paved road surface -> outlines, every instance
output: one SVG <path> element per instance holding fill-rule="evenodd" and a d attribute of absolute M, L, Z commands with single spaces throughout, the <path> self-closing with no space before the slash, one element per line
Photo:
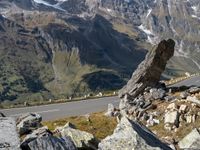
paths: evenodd
<path fill-rule="evenodd" d="M 188 86 L 196 86 L 200 87 L 200 76 L 196 76 L 192 77 L 186 80 L 184 80 L 175 84 L 170 86 L 171 87 L 175 87 L 186 86 L 190 87 Z"/>
<path fill-rule="evenodd" d="M 116 106 L 118 106 L 119 102 L 119 98 L 117 97 L 104 97 L 106 98 L 101 98 L 97 99 L 80 101 L 76 102 L 71 102 L 59 104 L 54 104 L 48 105 L 38 106 L 23 108 L 17 108 L 4 110 L 0 110 L 1 111 L 6 115 L 8 116 L 12 116 L 16 117 L 24 113 L 31 112 L 36 112 L 42 115 L 44 121 L 45 120 L 52 120 L 70 116 L 83 115 L 89 113 L 102 111 L 107 109 L 107 105 L 110 103 L 112 103 Z M 198 76 L 196 77 L 192 77 L 188 79 L 175 84 L 169 87 L 189 86 L 195 85 L 200 87 L 200 77 Z"/>
<path fill-rule="evenodd" d="M 61 118 L 71 116 L 83 115 L 89 113 L 102 111 L 107 110 L 107 107 L 109 103 L 111 103 L 118 107 L 119 102 L 119 98 L 117 97 L 106 97 L 104 98 L 94 99 L 79 101 L 75 102 L 71 102 L 59 104 L 55 104 L 38 106 L 22 108 L 17 108 L 1 110 L 6 116 L 11 116 L 16 117 L 24 113 L 31 112 L 36 112 L 42 115 L 44 121 L 45 120 L 52 120 Z"/>

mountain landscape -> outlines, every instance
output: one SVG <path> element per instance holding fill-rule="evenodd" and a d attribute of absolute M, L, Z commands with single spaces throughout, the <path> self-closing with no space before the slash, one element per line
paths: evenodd
<path fill-rule="evenodd" d="M 149 0 L 0 0 L 0 69 L 0 101 L 44 100 L 58 98 L 64 98 L 72 96 L 81 96 L 89 93 L 120 89 L 126 82 L 130 78 L 132 73 L 145 57 L 147 50 L 153 48 L 160 40 L 170 38 L 174 39 L 176 44 L 174 57 L 170 60 L 164 73 L 162 78 L 167 78 L 184 74 L 186 72 L 196 73 L 200 70 L 200 6 L 199 0 L 157 0 L 153 1 Z"/>
<path fill-rule="evenodd" d="M 135 149 L 146 150 L 177 150 L 181 149 L 185 150 L 192 149 L 199 150 L 200 144 L 200 112 L 200 89 L 199 85 L 200 75 L 191 76 L 180 82 L 169 86 L 159 80 L 168 62 L 175 52 L 175 41 L 171 39 L 167 40 L 162 40 L 157 46 L 148 52 L 145 58 L 133 73 L 131 78 L 123 88 L 119 92 L 119 98 L 115 97 L 105 97 L 100 99 L 92 100 L 79 101 L 50 105 L 10 109 L 3 109 L 0 113 L 0 147 L 2 150 L 6 149 L 11 150 L 37 150 L 44 149 L 61 150 L 120 150 L 124 149 L 131 150 Z M 106 112 L 95 112 L 101 106 L 99 102 L 104 102 L 108 103 L 108 108 Z M 198 84 L 190 86 L 184 82 L 193 82 L 194 80 L 198 81 Z M 84 114 L 85 111 L 90 113 L 78 116 L 72 116 L 73 113 L 79 113 Z M 71 115 L 71 117 L 65 118 L 59 118 L 64 115 Z M 120 105 L 115 108 L 116 102 Z M 113 99 L 111 104 L 109 101 Z"/>

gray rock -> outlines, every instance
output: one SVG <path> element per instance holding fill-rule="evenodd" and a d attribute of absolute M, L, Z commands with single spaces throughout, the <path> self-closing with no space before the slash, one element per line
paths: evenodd
<path fill-rule="evenodd" d="M 30 132 L 31 131 L 36 129 L 42 126 L 41 123 L 42 119 L 41 115 L 40 115 L 36 113 L 29 113 L 27 114 L 21 115 L 17 120 L 17 127 L 20 135 L 22 135 Z"/>
<path fill-rule="evenodd" d="M 141 121 L 146 121 L 151 117 L 148 115 L 149 114 L 145 112 L 145 114 L 144 112 L 142 118 L 141 116 Z"/>
<path fill-rule="evenodd" d="M 193 149 L 198 150 L 200 147 L 200 135 L 199 130 L 195 128 L 196 129 L 194 129 L 179 142 L 178 145 L 180 149 L 191 149 L 191 150 Z"/>
<path fill-rule="evenodd" d="M 165 95 L 166 91 L 160 88 L 158 89 L 154 88 L 150 90 L 150 94 L 152 95 L 153 100 L 159 99 L 163 99 L 163 98 Z"/>
<path fill-rule="evenodd" d="M 115 108 L 113 104 L 108 104 L 108 109 L 106 113 L 105 114 L 106 116 L 113 117 L 114 115 Z"/>
<path fill-rule="evenodd" d="M 192 123 L 192 115 L 189 115 L 185 116 L 186 120 L 187 123 Z"/>
<path fill-rule="evenodd" d="M 154 100 L 154 99 L 151 93 L 144 93 L 144 97 L 145 101 L 150 101 Z"/>
<path fill-rule="evenodd" d="M 63 127 L 61 127 L 57 128 L 57 130 L 61 135 L 63 137 L 70 137 L 70 138 L 74 143 L 77 148 L 93 148 L 93 149 L 97 148 L 98 144 L 98 140 L 91 134 L 87 132 L 78 130 L 78 129 L 71 128 L 70 126 L 66 125 Z"/>
<path fill-rule="evenodd" d="M 64 137 L 60 138 L 53 136 L 51 132 L 45 127 L 43 127 L 36 130 L 31 134 L 27 135 L 21 145 L 22 150 L 28 150 L 26 149 L 33 150 L 45 150 L 43 149 L 52 150 L 76 150 L 76 148 L 74 144 L 69 137 Z"/>
<path fill-rule="evenodd" d="M 169 39 L 169 40 L 166 41 L 166 40 L 161 41 L 158 45 L 156 49 L 150 50 L 145 59 L 139 66 L 133 74 L 132 77 L 124 87 L 119 91 L 119 97 L 122 98 L 128 93 L 129 95 L 133 97 L 137 97 L 139 94 L 143 93 L 146 87 L 154 87 L 159 84 L 158 83 L 160 79 L 161 75 L 165 69 L 167 62 L 173 55 L 174 53 L 174 49 L 175 43 L 173 40 Z"/>
<path fill-rule="evenodd" d="M 28 143 L 33 140 L 41 136 L 43 136 L 47 134 L 52 134 L 45 125 L 44 127 L 39 128 L 35 130 L 30 134 L 26 135 L 26 137 L 24 138 L 22 143 Z"/>
<path fill-rule="evenodd" d="M 113 116 L 116 117 L 120 116 L 120 112 L 118 111 L 114 111 L 114 112 Z"/>
<path fill-rule="evenodd" d="M 0 149 L 3 150 L 20 150 L 20 142 L 19 135 L 17 133 L 16 127 L 16 123 L 14 119 L 15 118 L 7 117 L 0 117 Z"/>
<path fill-rule="evenodd" d="M 147 101 L 146 101 L 144 105 L 141 107 L 144 109 L 148 108 L 152 103 L 153 102 Z"/>
<path fill-rule="evenodd" d="M 167 124 L 171 124 L 176 126 L 177 128 L 179 125 L 179 115 L 178 111 L 169 111 L 165 113 L 164 119 L 164 123 Z"/>
<path fill-rule="evenodd" d="M 125 150 L 123 149 L 130 150 L 136 149 L 143 150 L 159 150 L 163 149 L 166 150 L 170 150 L 171 148 L 166 145 L 166 144 L 162 142 L 151 132 L 145 127 L 136 122 L 128 120 L 126 117 L 123 117 L 118 125 L 114 131 L 113 135 L 109 136 L 102 140 L 100 144 L 99 145 L 99 150 Z"/>
<path fill-rule="evenodd" d="M 156 89 L 158 88 L 153 88 L 149 90 L 149 92 L 144 94 L 144 97 L 146 101 L 151 101 L 159 99 L 163 99 L 166 93 L 166 91 L 160 88 Z"/>
<path fill-rule="evenodd" d="M 46 150 L 44 149 L 49 150 L 77 150 L 77 149 L 74 144 L 69 137 L 65 137 L 61 139 L 48 134 L 47 135 L 40 137 L 35 140 L 34 140 L 27 145 L 29 146 L 30 150 Z"/>
<path fill-rule="evenodd" d="M 144 97 L 142 96 L 138 96 L 138 97 L 131 101 L 129 101 L 129 104 L 132 106 L 140 107 L 141 108 L 145 103 Z"/>
<path fill-rule="evenodd" d="M 187 112 L 188 106 L 186 105 L 181 105 L 179 109 L 179 113 L 182 113 L 183 114 Z"/>
<path fill-rule="evenodd" d="M 167 95 L 169 96 L 165 96 L 164 99 L 165 100 L 169 102 L 170 101 L 176 100 L 177 98 L 178 97 L 171 95 Z"/>
<path fill-rule="evenodd" d="M 149 120 L 148 118 L 146 126 L 149 127 L 156 125 L 154 124 L 159 124 L 161 122 L 157 119 L 154 119 L 152 115 L 150 115 Z"/>
<path fill-rule="evenodd" d="M 71 128 L 76 129 L 76 126 L 70 122 L 67 122 L 64 127 L 67 128 L 67 127 Z"/>
<path fill-rule="evenodd" d="M 188 101 L 194 103 L 198 105 L 200 105 L 200 100 L 195 96 L 189 96 L 185 99 Z"/>
<path fill-rule="evenodd" d="M 121 98 L 121 100 L 119 104 L 119 109 L 121 110 L 127 107 L 128 102 L 129 100 L 127 98 L 127 93 L 122 100 Z"/>
<path fill-rule="evenodd" d="M 190 87 L 192 88 L 188 89 L 188 91 L 190 94 L 194 94 L 200 92 L 200 88 L 196 87 Z"/>
<path fill-rule="evenodd" d="M 168 110 L 172 111 L 177 110 L 177 106 L 176 103 L 172 103 L 168 105 L 167 108 Z"/>
<path fill-rule="evenodd" d="M 187 92 L 185 91 L 180 93 L 180 97 L 183 99 L 186 99 L 187 97 L 187 96 L 191 95 Z"/>

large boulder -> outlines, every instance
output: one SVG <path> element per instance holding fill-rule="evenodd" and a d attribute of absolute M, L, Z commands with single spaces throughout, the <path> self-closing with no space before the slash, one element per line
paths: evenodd
<path fill-rule="evenodd" d="M 74 144 L 69 137 L 63 137 L 61 138 L 53 136 L 51 132 L 46 128 L 48 127 L 43 127 L 34 131 L 30 134 L 25 137 L 21 145 L 21 149 L 24 150 L 45 150 L 43 149 L 52 150 L 76 150 L 76 148 Z"/>
<path fill-rule="evenodd" d="M 36 113 L 27 113 L 29 114 L 24 114 L 17 118 L 17 126 L 19 134 L 21 135 L 29 133 L 29 132 L 34 130 L 42 126 L 41 123 L 42 119 L 41 115 L 40 115 Z"/>
<path fill-rule="evenodd" d="M 188 149 L 195 150 L 200 149 L 200 133 L 198 129 L 193 129 L 190 133 L 183 138 L 178 144 L 180 149 Z"/>
<path fill-rule="evenodd" d="M 16 127 L 16 123 L 14 119 L 10 117 L 0 117 L 0 149 L 3 150 L 19 150 L 20 148 L 20 141 L 19 137 L 17 133 Z"/>
<path fill-rule="evenodd" d="M 131 79 L 128 82 L 119 92 L 119 96 L 120 98 L 124 97 L 127 93 L 133 97 L 134 98 L 136 97 L 144 91 L 146 87 L 157 87 L 160 80 L 161 75 L 165 69 L 167 62 L 173 55 L 174 53 L 175 42 L 173 40 L 169 39 L 169 40 L 166 41 L 166 40 L 161 41 L 156 48 L 148 52 L 148 53 L 144 61 L 141 63 L 133 74 Z"/>
<path fill-rule="evenodd" d="M 171 148 L 164 143 L 159 140 L 154 134 L 145 127 L 136 122 L 132 121 L 131 121 L 125 117 L 123 117 L 118 125 L 114 131 L 113 135 L 107 137 L 103 140 L 101 142 L 99 145 L 99 150 L 125 150 L 123 149 L 130 150 L 136 149 L 141 150 L 166 150 L 171 150 Z"/>
<path fill-rule="evenodd" d="M 74 143 L 77 148 L 81 148 L 90 149 L 90 148 L 95 149 L 98 147 L 98 140 L 91 134 L 87 132 L 83 131 L 81 131 L 75 128 L 75 126 L 70 123 L 67 123 L 66 125 L 62 127 L 58 127 L 56 130 L 55 128 L 56 132 L 60 133 L 62 137 L 66 137 L 66 136 L 71 138 L 71 139 Z"/>

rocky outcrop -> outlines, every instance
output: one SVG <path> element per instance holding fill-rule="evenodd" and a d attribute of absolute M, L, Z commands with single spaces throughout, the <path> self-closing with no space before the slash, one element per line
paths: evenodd
<path fill-rule="evenodd" d="M 138 66 L 137 70 L 133 73 L 132 77 L 128 82 L 119 92 L 119 96 L 121 99 L 119 106 L 120 112 L 123 116 L 127 116 L 131 119 L 140 119 L 147 110 L 152 108 L 154 107 L 153 102 L 155 100 L 162 100 L 166 99 L 167 95 L 167 91 L 164 83 L 159 83 L 161 75 L 165 69 L 168 60 L 173 56 L 175 43 L 173 40 L 169 39 L 168 41 L 164 40 L 160 42 L 156 48 L 150 51 L 149 52 L 146 57 L 144 61 Z"/>
<path fill-rule="evenodd" d="M 189 149 L 193 150 L 191 149 L 196 149 L 196 150 L 200 148 L 200 134 L 199 129 L 193 129 L 190 133 L 183 138 L 178 144 L 181 150 L 182 149 Z"/>
<path fill-rule="evenodd" d="M 20 141 L 16 128 L 16 123 L 14 119 L 15 118 L 7 117 L 0 117 L 0 149 L 3 150 L 20 150 Z"/>
<path fill-rule="evenodd" d="M 21 145 L 22 150 L 28 150 L 26 149 L 33 150 L 42 150 L 46 149 L 51 150 L 76 150 L 76 148 L 74 144 L 69 137 L 65 137 L 59 138 L 53 135 L 47 128 L 48 127 L 43 127 L 38 129 L 34 131 L 33 132 L 33 133 L 26 136 Z"/>
<path fill-rule="evenodd" d="M 161 41 L 156 48 L 150 51 L 149 52 L 146 57 L 145 59 L 139 66 L 133 74 L 132 77 L 124 87 L 119 91 L 119 97 L 123 99 L 124 95 L 128 94 L 132 97 L 135 98 L 140 94 L 144 92 L 145 88 L 149 87 L 153 87 L 158 86 L 161 75 L 165 69 L 167 62 L 173 55 L 174 53 L 175 42 L 173 40 L 169 39 L 169 40 L 166 41 L 166 40 Z"/>
<path fill-rule="evenodd" d="M 75 129 L 75 126 L 70 123 L 68 123 L 63 127 L 58 127 L 55 129 L 55 133 L 56 132 L 60 133 L 62 137 L 70 137 L 70 138 L 74 143 L 77 148 L 90 149 L 96 149 L 98 144 L 98 142 L 96 138 L 91 134 L 84 131 L 81 131 L 77 129 Z"/>
<path fill-rule="evenodd" d="M 166 144 L 162 142 L 151 132 L 145 127 L 140 125 L 139 123 L 131 121 L 124 117 L 123 117 L 117 127 L 114 131 L 113 135 L 107 137 L 103 140 L 101 142 L 99 145 L 99 150 L 112 150 L 110 149 L 119 150 L 124 150 L 122 149 L 130 150 L 134 149 L 147 150 L 162 150 L 162 149 L 166 150 L 170 150 L 171 148 L 166 145 Z"/>
<path fill-rule="evenodd" d="M 22 116 L 18 117 L 17 122 L 17 127 L 20 135 L 22 135 L 30 132 L 31 131 L 36 129 L 42 126 L 41 123 L 42 119 L 41 115 L 40 115 L 36 113 L 27 113 L 29 114 L 20 115 Z"/>

